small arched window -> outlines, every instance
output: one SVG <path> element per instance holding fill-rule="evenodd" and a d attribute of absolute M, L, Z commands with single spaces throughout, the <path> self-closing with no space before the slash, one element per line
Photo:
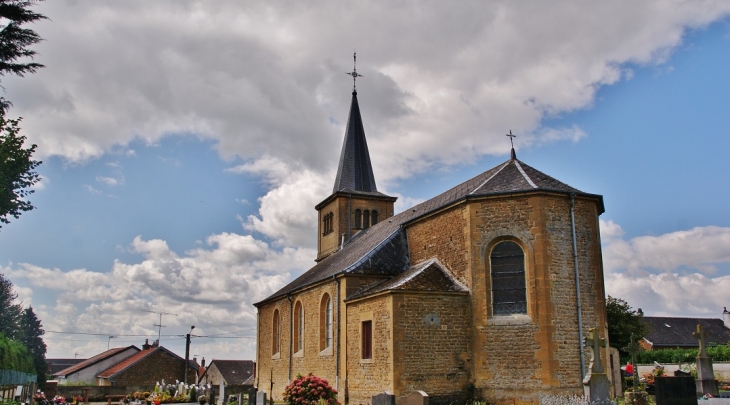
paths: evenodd
<path fill-rule="evenodd" d="M 377 224 L 378 220 L 378 212 L 374 210 L 371 213 L 371 224 L 373 225 Z"/>
<path fill-rule="evenodd" d="M 324 215 L 323 222 L 323 235 L 330 234 L 333 230 L 333 213 L 331 212 L 329 213 Z"/>
<path fill-rule="evenodd" d="M 272 355 L 277 355 L 280 351 L 280 320 L 279 311 L 277 308 L 274 312 L 272 324 Z"/>
<path fill-rule="evenodd" d="M 517 243 L 510 241 L 504 241 L 499 243 L 494 247 L 490 256 L 491 270 L 493 315 L 527 314 L 527 309 L 524 253 L 521 247 Z"/>
<path fill-rule="evenodd" d="M 320 308 L 320 351 L 330 348 L 332 344 L 332 302 L 329 294 L 324 294 L 321 301 Z"/>
<path fill-rule="evenodd" d="M 295 306 L 294 313 L 294 331 L 295 329 L 294 344 L 295 352 L 303 351 L 304 345 L 304 312 L 301 301 L 298 301 Z"/>
<path fill-rule="evenodd" d="M 362 212 L 360 209 L 356 209 L 355 212 L 355 228 L 357 229 L 361 229 L 362 217 Z"/>
<path fill-rule="evenodd" d="M 363 214 L 363 228 L 368 228 L 370 225 L 370 212 L 369 210 L 365 210 Z"/>

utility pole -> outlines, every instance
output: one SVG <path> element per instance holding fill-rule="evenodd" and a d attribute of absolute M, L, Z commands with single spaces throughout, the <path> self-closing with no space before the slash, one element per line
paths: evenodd
<path fill-rule="evenodd" d="M 190 332 L 186 335 L 186 341 L 185 362 L 185 376 L 184 383 L 188 385 L 188 378 L 189 360 L 189 356 L 191 339 L 191 335 L 192 331 L 195 327 L 194 324 L 191 328 Z"/>

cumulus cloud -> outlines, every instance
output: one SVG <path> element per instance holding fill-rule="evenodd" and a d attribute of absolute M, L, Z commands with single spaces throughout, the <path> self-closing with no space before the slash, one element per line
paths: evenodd
<path fill-rule="evenodd" d="M 164 321 L 171 327 L 194 324 L 197 332 L 216 333 L 256 329 L 256 311 L 252 304 L 265 298 L 290 281 L 291 277 L 309 267 L 315 254 L 313 250 L 288 248 L 277 250 L 248 235 L 224 233 L 209 236 L 204 245 L 180 255 L 171 251 L 166 242 L 158 239 L 145 240 L 138 236 L 131 243 L 130 250 L 143 257 L 139 263 L 124 263 L 117 260 L 109 273 L 80 269 L 65 271 L 41 267 L 26 263 L 4 269 L 5 273 L 15 281 L 20 280 L 36 289 L 46 289 L 59 292 L 54 306 L 39 308 L 46 330 L 103 331 L 111 333 L 155 335 L 153 322 L 140 322 L 154 316 L 145 311 L 153 310 L 179 314 Z M 70 343 L 61 343 L 53 348 L 58 351 L 73 350 Z M 33 294 L 29 287 L 17 289 L 25 299 Z M 244 350 L 249 343 L 239 343 L 229 349 Z M 252 358 L 254 350 L 244 353 Z"/>
<path fill-rule="evenodd" d="M 684 231 L 678 231 L 656 236 L 643 236 L 634 238 L 628 241 L 620 239 L 624 232 L 619 225 L 612 222 L 601 221 L 602 236 L 608 243 L 604 248 L 604 260 L 606 268 L 610 270 L 624 269 L 631 272 L 637 272 L 648 269 L 668 271 L 684 268 L 697 270 L 707 274 L 712 274 L 717 271 L 716 264 L 723 263 L 730 263 L 730 228 L 719 227 L 715 226 L 697 227 Z"/>
<path fill-rule="evenodd" d="M 623 230 L 616 222 L 600 220 L 606 288 L 608 294 L 625 299 L 634 307 L 642 307 L 646 313 L 653 315 L 718 316 L 722 307 L 729 305 L 725 301 L 730 283 L 730 275 L 718 271 L 717 266 L 730 264 L 730 228 L 712 226 L 700 227 L 654 236 L 641 236 L 625 240 Z"/>

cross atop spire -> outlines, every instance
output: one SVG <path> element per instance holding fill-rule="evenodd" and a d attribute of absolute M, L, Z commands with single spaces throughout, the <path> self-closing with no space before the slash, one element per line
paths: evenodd
<path fill-rule="evenodd" d="M 364 76 L 356 72 L 356 52 L 354 52 L 353 55 L 354 64 L 353 71 L 351 72 L 346 72 L 346 74 L 352 76 L 353 78 L 353 95 L 357 94 L 356 93 L 356 78 L 358 77 L 362 77 Z"/>
<path fill-rule="evenodd" d="M 514 160 L 516 159 L 516 154 L 514 148 L 513 142 L 513 138 L 517 136 L 515 135 L 513 135 L 511 131 L 511 129 L 508 134 L 505 135 L 510 138 L 511 146 L 511 159 Z"/>

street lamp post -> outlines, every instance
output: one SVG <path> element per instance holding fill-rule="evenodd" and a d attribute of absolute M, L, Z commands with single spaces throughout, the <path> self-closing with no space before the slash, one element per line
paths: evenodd
<path fill-rule="evenodd" d="M 185 362 L 185 371 L 184 376 L 185 374 L 184 383 L 188 385 L 188 378 L 189 360 L 189 356 L 191 337 L 192 330 L 196 327 L 195 326 L 191 326 L 190 332 L 186 335 L 186 341 Z"/>

